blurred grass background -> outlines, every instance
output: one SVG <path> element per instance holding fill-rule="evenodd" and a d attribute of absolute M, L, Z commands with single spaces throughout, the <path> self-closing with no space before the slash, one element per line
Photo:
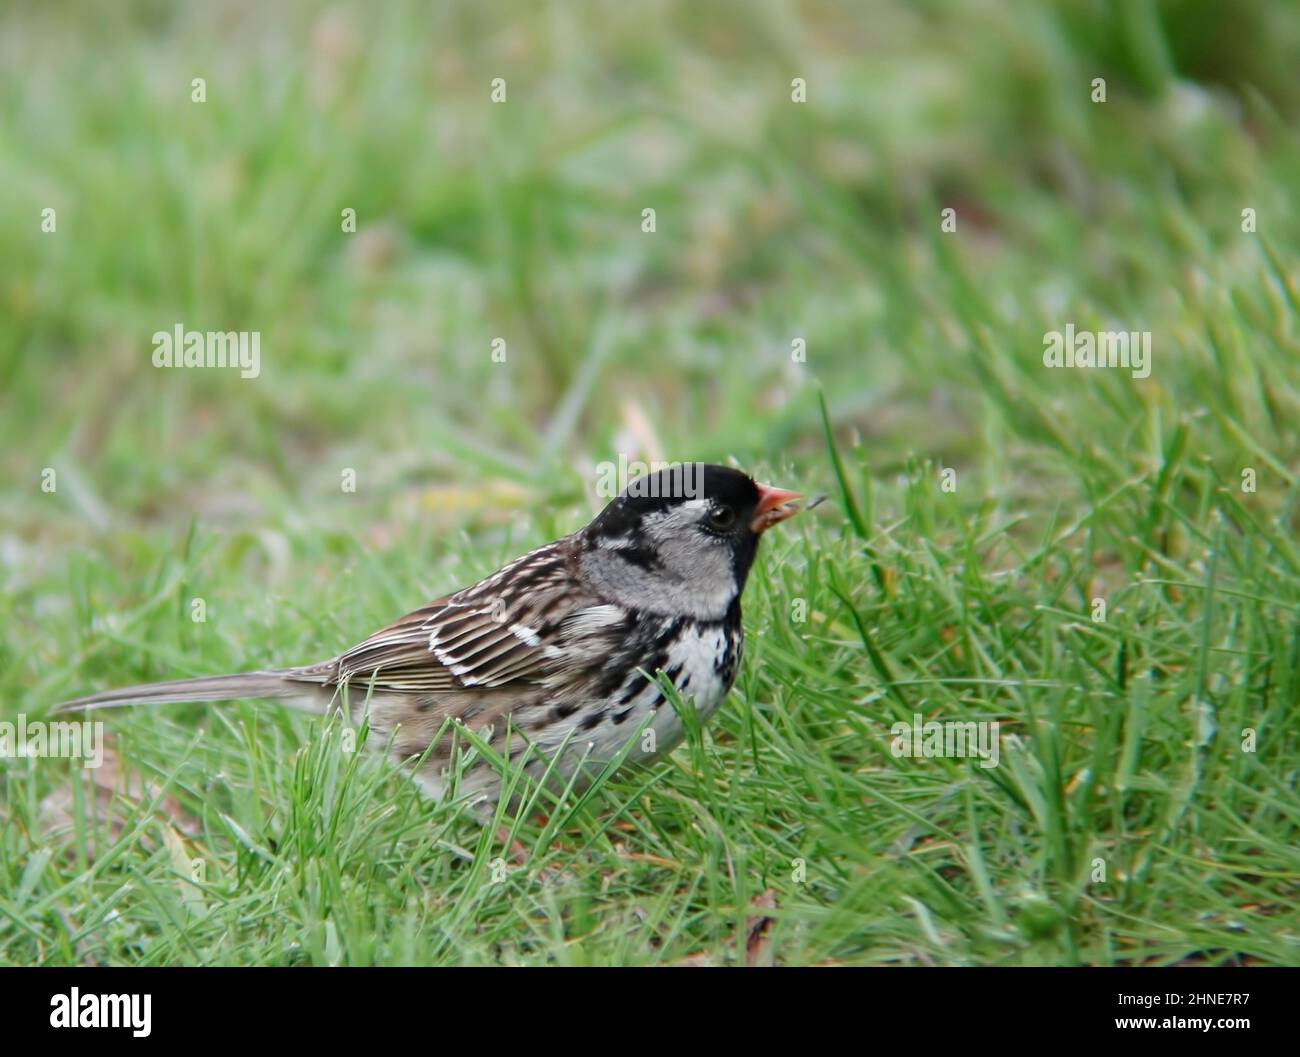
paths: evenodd
<path fill-rule="evenodd" d="M 1047 642 L 1049 611 L 1158 576 L 1204 583 L 1209 553 L 1239 582 L 1214 611 L 1193 588 L 1170 588 L 1130 623 L 1154 667 L 1180 674 L 1169 707 L 1204 698 L 1216 667 L 1239 708 L 1275 716 L 1266 858 L 1246 901 L 1275 913 L 1296 893 L 1294 766 L 1295 497 L 1300 399 L 1296 294 L 1300 12 L 1288 4 L 1192 2 L 469 4 L 137 3 L 7 6 L 0 25 L 0 571 L 5 584 L 0 659 L 3 713 L 31 712 L 102 684 L 314 659 L 588 516 L 594 464 L 611 457 L 733 459 L 778 481 L 837 494 L 819 414 L 820 389 L 872 537 L 858 541 L 830 511 L 785 553 L 787 586 L 838 612 L 816 643 L 772 643 L 758 698 L 816 703 L 784 736 L 827 737 L 849 702 L 875 708 L 883 675 L 865 649 L 874 636 L 900 679 L 912 667 L 956 678 L 1016 669 L 1025 642 Z M 943 960 L 933 920 L 883 944 L 863 938 L 917 892 L 872 902 L 869 873 L 810 904 L 843 912 L 799 934 L 798 958 Z M 1043 370 L 1043 333 L 1065 326 L 1153 331 L 1153 375 Z M 152 368 L 150 336 L 179 322 L 192 329 L 261 331 L 261 377 Z M 1088 932 L 1074 899 L 1014 872 L 976 887 L 986 910 L 1003 890 L 1054 903 L 1069 937 L 1051 950 L 1010 946 L 1029 961 L 1119 960 L 1123 943 Z M 1219 906 L 1215 942 L 1184 934 L 1148 956 L 1178 960 L 1207 949 L 1273 962 L 1295 960 L 1295 929 L 1255 929 L 1243 954 Z M 1112 692 L 1130 709 L 1133 640 L 1101 642 L 1074 679 L 1121 671 Z M 897 705 L 1032 720 L 1036 704 L 954 694 Z M 1123 738 L 1065 716 L 1061 725 L 1098 780 Z M 1162 922 L 1201 885 L 1191 866 L 1136 916 Z M 1168 842 L 1192 799 L 1170 760 L 1170 814 L 1143 839 Z M 40 834 L 9 821 L 6 849 L 15 885 Z M 763 627 L 783 621 L 789 604 L 776 582 L 749 603 Z M 1007 634 L 981 659 L 970 598 Z M 11 771 L 10 799 L 37 803 L 52 781 Z M 908 830 L 909 822 L 848 847 L 866 864 Z M 146 760 L 157 719 L 121 719 Z M 981 932 L 953 960 L 1000 960 Z M 155 761 L 185 742 L 185 719 L 158 736 Z M 204 960 L 184 947 L 103 958 Z M 715 942 L 689 929 L 657 959 Z M 958 493 L 937 495 L 937 468 L 956 468 Z M 208 599 L 210 623 L 188 621 L 191 596 Z M 37 958 L 17 925 L 9 958 Z M 253 944 L 208 959 L 269 958 Z M 1241 468 L 1258 470 L 1258 492 L 1240 494 Z M 1056 676 L 1060 655 L 1044 646 L 1042 678 Z M 40 491 L 44 467 L 58 471 L 58 493 Z M 957 209 L 957 233 L 939 232 L 945 207 Z M 1084 861 L 1077 848 L 1057 863 L 1066 876 Z M 506 79 L 507 103 L 489 101 L 494 77 Z M 794 77 L 807 81 L 807 104 L 790 101 Z M 356 494 L 340 491 L 342 469 L 357 470 Z M 790 690 L 821 671 L 830 688 Z M 641 232 L 642 209 L 656 209 L 657 232 Z M 1256 210 L 1258 232 L 1242 233 L 1242 209 Z M 194 77 L 206 79 L 206 103 L 190 101 Z M 58 231 L 41 232 L 41 210 L 53 207 Z M 807 363 L 792 362 L 792 339 L 807 341 Z M 357 233 L 340 230 L 344 208 L 356 209 Z"/>

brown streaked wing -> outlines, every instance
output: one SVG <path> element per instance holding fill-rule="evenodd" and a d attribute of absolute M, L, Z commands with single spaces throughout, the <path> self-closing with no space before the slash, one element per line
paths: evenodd
<path fill-rule="evenodd" d="M 564 555 L 554 544 L 524 557 L 480 583 L 421 608 L 377 632 L 339 657 L 337 680 L 366 691 L 409 693 L 439 693 L 497 687 L 542 675 L 549 651 L 533 623 L 552 615 L 567 594 Z M 508 611 L 500 609 L 497 600 L 501 574 L 506 572 L 515 586 L 525 588 Z"/>
<path fill-rule="evenodd" d="M 345 652 L 337 659 L 336 680 L 338 684 L 346 683 L 365 691 L 373 684 L 375 690 L 405 690 L 407 683 L 419 683 L 425 689 L 435 692 L 444 692 L 460 688 L 450 673 L 440 665 L 429 650 L 430 634 L 425 625 L 447 606 L 448 599 L 444 597 L 406 615 Z"/>

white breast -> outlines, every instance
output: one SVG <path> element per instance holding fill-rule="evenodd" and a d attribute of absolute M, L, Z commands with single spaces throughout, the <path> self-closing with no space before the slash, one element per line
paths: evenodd
<path fill-rule="evenodd" d="M 725 699 L 728 688 L 719 669 L 727 648 L 727 630 L 722 624 L 693 625 L 681 632 L 664 666 L 665 672 L 677 670 L 674 681 L 684 702 L 694 706 L 699 722 L 704 723 Z M 587 739 L 592 745 L 592 758 L 610 758 L 619 751 L 645 722 L 648 713 L 653 709 L 655 717 L 636 739 L 629 760 L 644 760 L 659 757 L 672 750 L 684 737 L 684 727 L 673 704 L 662 698 L 657 682 L 644 687 L 632 700 L 611 710 L 614 714 L 630 710 L 625 720 L 617 725 L 608 720 L 590 733 Z"/>

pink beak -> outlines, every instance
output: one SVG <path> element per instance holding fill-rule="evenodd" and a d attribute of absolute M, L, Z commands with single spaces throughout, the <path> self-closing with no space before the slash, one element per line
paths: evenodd
<path fill-rule="evenodd" d="M 798 513 L 800 508 L 784 505 L 802 496 L 798 493 L 756 483 L 760 497 L 749 527 L 754 533 L 760 534 L 768 528 Z"/>

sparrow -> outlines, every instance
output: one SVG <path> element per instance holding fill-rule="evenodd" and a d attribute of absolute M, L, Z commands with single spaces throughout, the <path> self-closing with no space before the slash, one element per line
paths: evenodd
<path fill-rule="evenodd" d="M 501 770 L 481 755 L 454 768 L 458 729 L 469 729 L 503 757 L 523 759 L 522 767 L 534 780 L 548 774 L 569 778 L 583 768 L 621 761 L 650 762 L 670 751 L 684 736 L 683 722 L 663 692 L 665 679 L 703 722 L 719 707 L 735 681 L 742 652 L 741 598 L 762 534 L 799 511 L 797 493 L 757 483 L 742 471 L 690 462 L 636 478 L 584 528 L 517 558 L 474 585 L 430 602 L 327 661 L 311 665 L 139 685 L 81 697 L 58 706 L 60 711 L 125 705 L 263 699 L 320 714 L 339 707 L 352 723 L 368 722 L 370 731 L 431 795 L 442 799 L 451 787 L 475 804 L 494 803 L 501 793 Z"/>

